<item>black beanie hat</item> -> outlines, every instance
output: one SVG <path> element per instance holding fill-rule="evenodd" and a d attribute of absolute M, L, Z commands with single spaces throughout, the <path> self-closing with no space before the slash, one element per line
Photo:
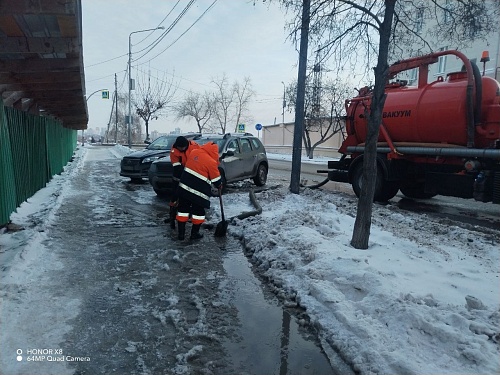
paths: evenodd
<path fill-rule="evenodd" d="M 187 138 L 183 136 L 178 136 L 176 140 L 173 146 L 173 147 L 177 148 L 182 147 L 187 147 L 189 146 L 189 142 Z"/>

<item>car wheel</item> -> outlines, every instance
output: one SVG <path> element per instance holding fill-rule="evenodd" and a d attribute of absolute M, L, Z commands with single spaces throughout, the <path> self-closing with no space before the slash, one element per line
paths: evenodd
<path fill-rule="evenodd" d="M 257 170 L 257 174 L 256 175 L 253 179 L 254 183 L 258 186 L 262 186 L 266 184 L 268 171 L 267 167 L 263 164 L 260 164 Z"/>

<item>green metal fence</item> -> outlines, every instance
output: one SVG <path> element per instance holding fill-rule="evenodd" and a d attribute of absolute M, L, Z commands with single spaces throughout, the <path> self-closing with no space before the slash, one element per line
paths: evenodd
<path fill-rule="evenodd" d="M 9 107 L 5 107 L 0 98 L 0 227 L 8 223 L 10 214 L 16 210 L 18 206 L 46 185 L 54 175 L 62 172 L 64 167 L 71 158 L 77 145 L 77 131 L 63 127 L 60 122 L 46 117 L 35 116 Z"/>

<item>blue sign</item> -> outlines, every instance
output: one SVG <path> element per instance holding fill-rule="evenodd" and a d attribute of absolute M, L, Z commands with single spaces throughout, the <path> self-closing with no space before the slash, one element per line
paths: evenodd
<path fill-rule="evenodd" d="M 256 124 L 255 127 L 256 130 L 260 131 L 262 129 L 262 125 L 260 124 Z"/>
<path fill-rule="evenodd" d="M 238 132 L 240 132 L 244 133 L 245 131 L 245 124 L 238 124 Z"/>

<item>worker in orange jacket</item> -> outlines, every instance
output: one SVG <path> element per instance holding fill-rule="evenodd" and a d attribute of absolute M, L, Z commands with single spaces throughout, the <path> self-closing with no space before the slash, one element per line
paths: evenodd
<path fill-rule="evenodd" d="M 173 168 L 173 187 L 172 194 L 169 205 L 170 209 L 169 215 L 170 219 L 170 225 L 172 229 L 175 229 L 176 213 L 177 212 L 178 200 L 177 191 L 180 178 L 190 152 L 194 149 L 199 148 L 199 145 L 193 141 L 189 141 L 185 136 L 178 136 L 171 149 L 170 158 Z"/>
<path fill-rule="evenodd" d="M 204 236 L 200 233 L 200 228 L 205 219 L 205 209 L 210 208 L 210 198 L 212 194 L 212 186 L 219 188 L 222 182 L 220 172 L 218 168 L 219 162 L 219 153 L 217 144 L 210 142 L 193 150 L 189 155 L 183 172 L 180 179 L 178 190 L 179 201 L 178 210 L 176 217 L 178 224 L 178 239 L 182 241 L 185 237 L 186 224 L 191 216 L 192 227 L 191 234 L 191 239 L 199 239 Z"/>

